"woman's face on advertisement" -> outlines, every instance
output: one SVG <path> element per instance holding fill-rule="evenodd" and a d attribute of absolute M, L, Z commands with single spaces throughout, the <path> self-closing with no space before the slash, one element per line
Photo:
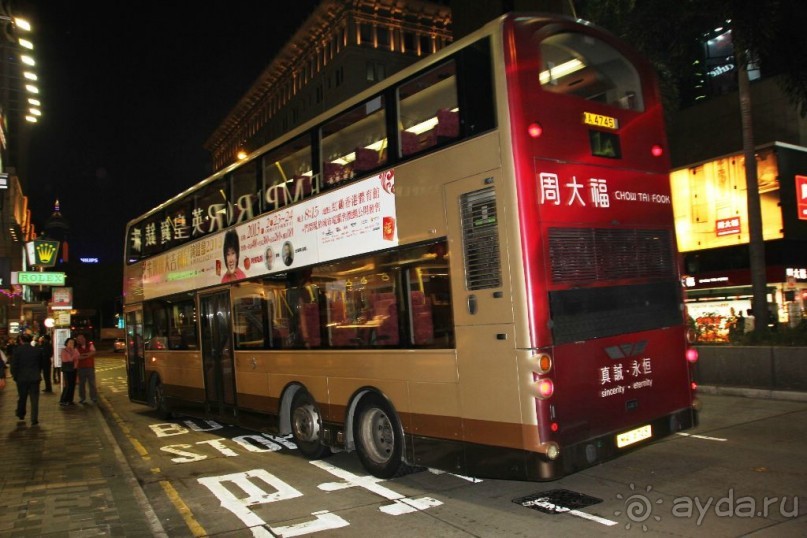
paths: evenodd
<path fill-rule="evenodd" d="M 231 248 L 229 248 L 226 253 L 225 262 L 228 273 L 234 273 L 237 267 L 238 260 L 238 256 L 235 250 Z"/>

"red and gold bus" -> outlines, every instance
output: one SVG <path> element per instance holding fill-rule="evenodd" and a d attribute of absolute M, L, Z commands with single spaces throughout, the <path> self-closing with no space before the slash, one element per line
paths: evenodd
<path fill-rule="evenodd" d="M 125 289 L 129 397 L 164 414 L 183 413 L 292 436 L 302 454 L 318 459 L 335 450 L 355 451 L 367 470 L 377 477 L 393 477 L 411 466 L 427 466 L 474 476 L 530 480 L 555 479 L 694 425 L 698 417 L 690 369 L 669 188 L 667 149 L 659 92 L 650 65 L 618 39 L 588 23 L 560 17 L 508 14 L 275 140 L 238 163 L 220 171 L 126 225 Z"/>

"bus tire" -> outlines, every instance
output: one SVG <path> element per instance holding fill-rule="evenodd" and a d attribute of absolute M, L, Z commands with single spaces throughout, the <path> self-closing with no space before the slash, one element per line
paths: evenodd
<path fill-rule="evenodd" d="M 172 418 L 172 413 L 167 404 L 163 386 L 158 375 L 154 375 L 151 379 L 149 386 L 149 400 L 151 408 L 156 411 L 159 418 L 164 419 L 168 419 Z"/>
<path fill-rule="evenodd" d="M 402 475 L 409 471 L 409 467 L 403 463 L 403 452 L 404 444 L 402 428 L 395 413 L 384 399 L 374 393 L 362 398 L 354 418 L 353 428 L 356 447 L 360 461 L 368 472 L 379 478 L 391 478 Z"/>
<path fill-rule="evenodd" d="M 291 428 L 294 441 L 301 453 L 308 459 L 322 459 L 332 454 L 330 448 L 322 444 L 322 416 L 319 408 L 311 395 L 306 390 L 299 390 L 293 397 L 290 413 Z"/>

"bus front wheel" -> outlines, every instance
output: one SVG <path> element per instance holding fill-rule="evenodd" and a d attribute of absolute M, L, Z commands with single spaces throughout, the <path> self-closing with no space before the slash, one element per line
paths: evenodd
<path fill-rule="evenodd" d="M 308 459 L 321 459 L 331 454 L 330 448 L 321 443 L 322 433 L 322 419 L 320 411 L 312 396 L 304 390 L 299 390 L 293 398 L 290 414 L 293 438 L 300 452 Z"/>
<path fill-rule="evenodd" d="M 354 430 L 355 442 L 359 458 L 366 469 L 373 475 L 379 478 L 390 478 L 401 475 L 408 467 L 402 461 L 403 447 L 403 436 L 399 421 L 387 402 L 379 396 L 372 394 L 363 398 L 359 405 L 354 420 Z"/>

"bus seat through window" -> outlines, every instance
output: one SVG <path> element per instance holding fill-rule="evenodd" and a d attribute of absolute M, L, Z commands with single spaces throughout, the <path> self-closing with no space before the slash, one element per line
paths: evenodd
<path fill-rule="evenodd" d="M 353 168 L 355 172 L 363 172 L 377 167 L 379 162 L 379 155 L 377 151 L 367 148 L 356 148 L 355 153 L 356 157 L 353 163 Z"/>
<path fill-rule="evenodd" d="M 458 113 L 447 109 L 439 109 L 437 112 L 437 117 L 438 121 L 435 129 L 438 142 L 441 142 L 459 137 L 459 118 Z"/>
<path fill-rule="evenodd" d="M 318 303 L 305 303 L 300 305 L 301 312 L 300 316 L 301 328 L 304 344 L 308 347 L 319 347 L 321 344 L 319 307 Z"/>
<path fill-rule="evenodd" d="M 334 184 L 340 182 L 344 180 L 346 171 L 344 166 L 340 164 L 332 162 L 325 162 L 324 167 L 325 183 L 329 185 Z"/>
<path fill-rule="evenodd" d="M 393 294 L 381 293 L 373 304 L 373 318 L 381 323 L 376 330 L 376 343 L 380 345 L 397 345 L 399 342 L 399 336 L 397 306 L 396 301 Z M 392 298 L 387 297 L 392 295 Z"/>
<path fill-rule="evenodd" d="M 414 343 L 418 345 L 428 344 L 432 343 L 434 336 L 434 329 L 431 302 L 422 291 L 413 291 L 411 294 L 411 303 L 413 323 Z"/>

